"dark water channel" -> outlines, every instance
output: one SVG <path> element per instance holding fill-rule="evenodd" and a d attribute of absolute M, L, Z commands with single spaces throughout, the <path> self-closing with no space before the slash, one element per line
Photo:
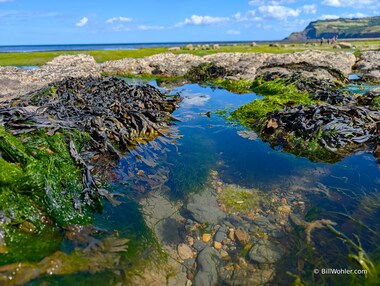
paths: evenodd
<path fill-rule="evenodd" d="M 222 89 L 214 89 L 193 84 L 186 84 L 171 91 L 180 93 L 185 98 L 173 116 L 178 119 L 166 136 L 162 136 L 147 144 L 142 144 L 121 160 L 115 174 L 114 191 L 128 195 L 119 199 L 124 203 L 115 207 L 107 204 L 104 213 L 98 216 L 96 225 L 130 239 L 128 252 L 125 258 L 125 264 L 132 269 L 140 260 L 150 256 L 157 246 L 154 236 L 144 222 L 143 209 L 135 202 L 155 191 L 173 201 L 185 202 L 190 193 L 201 192 L 206 189 L 210 171 L 214 170 L 218 172 L 219 180 L 226 184 L 234 184 L 250 189 L 254 188 L 268 194 L 275 189 L 290 202 L 296 197 L 305 203 L 303 215 L 308 222 L 320 219 L 329 219 L 336 223 L 335 228 L 354 241 L 357 234 L 363 247 L 374 262 L 379 260 L 380 178 L 379 164 L 371 153 L 354 154 L 334 164 L 312 162 L 305 158 L 300 158 L 277 149 L 271 148 L 268 143 L 262 142 L 256 135 L 235 122 L 226 121 L 228 112 L 258 97 L 254 94 L 237 95 Z M 276 267 L 276 283 L 285 285 L 295 280 L 296 276 L 311 283 L 334 284 L 339 278 L 343 286 L 354 278 L 350 276 L 340 277 L 320 277 L 313 274 L 313 268 L 339 268 L 362 269 L 353 259 L 349 259 L 347 255 L 356 253 L 328 229 L 315 229 L 312 234 L 313 245 L 305 244 L 305 236 L 301 228 L 295 226 L 286 239 L 289 243 L 287 251 Z M 124 279 L 112 277 L 116 274 L 111 271 L 93 275 L 89 273 L 42 279 L 31 283 L 31 285 L 108 285 Z M 227 111 L 226 115 L 217 114 L 216 111 Z"/>

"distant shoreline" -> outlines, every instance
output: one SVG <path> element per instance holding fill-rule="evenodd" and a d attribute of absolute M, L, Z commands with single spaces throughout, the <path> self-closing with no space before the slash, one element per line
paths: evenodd
<path fill-rule="evenodd" d="M 270 40 L 254 41 L 217 41 L 185 42 L 174 42 L 140 43 L 111 43 L 89 44 L 64 44 L 24 45 L 0 45 L 0 53 L 29 52 L 48 52 L 71 51 L 92 51 L 101 50 L 105 51 L 110 50 L 133 50 L 147 48 L 167 48 L 175 46 L 183 47 L 189 44 L 196 45 L 212 45 L 217 44 L 223 46 L 228 46 L 249 44 L 253 42 L 260 44 L 281 43 L 294 43 L 317 42 L 321 39 L 309 39 L 307 40 L 277 40 L 268 41 Z M 380 38 L 352 38 L 348 39 L 339 39 L 342 41 L 373 41 L 380 40 Z"/>

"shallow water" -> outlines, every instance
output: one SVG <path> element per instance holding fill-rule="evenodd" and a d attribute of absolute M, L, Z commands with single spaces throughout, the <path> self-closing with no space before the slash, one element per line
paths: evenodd
<path fill-rule="evenodd" d="M 358 234 L 365 249 L 378 261 L 375 252 L 380 242 L 379 238 L 362 225 L 351 220 L 347 216 L 353 217 L 375 231 L 379 229 L 380 173 L 378 163 L 371 153 L 354 154 L 334 164 L 316 163 L 273 148 L 240 125 L 226 120 L 225 116 L 216 114 L 218 110 L 230 111 L 258 97 L 254 94 L 237 95 L 221 89 L 214 89 L 193 84 L 187 84 L 170 91 L 179 92 L 185 98 L 173 115 L 178 121 L 174 122 L 169 136 L 159 138 L 134 150 L 120 161 L 115 173 L 114 191 L 120 192 L 128 196 L 120 199 L 123 203 L 115 208 L 106 203 L 105 212 L 96 218 L 96 225 L 111 232 L 116 231 L 122 236 L 130 239 L 129 250 L 122 263 L 132 268 L 143 257 L 149 257 L 151 250 L 156 247 L 153 235 L 147 227 L 137 201 L 152 192 L 157 192 L 173 201 L 185 201 L 190 193 L 201 192 L 207 187 L 207 181 L 210 170 L 218 171 L 220 180 L 225 183 L 234 184 L 267 192 L 278 189 L 290 199 L 300 193 L 306 201 L 306 217 L 309 221 L 317 219 L 330 219 L 338 223 L 335 227 L 353 239 L 352 233 Z M 296 230 L 288 237 L 290 248 L 287 255 L 278 265 L 276 281 L 285 281 L 290 278 L 285 271 L 305 277 L 312 277 L 312 270 L 307 266 L 317 264 L 323 267 L 338 268 L 353 267 L 353 263 L 347 258 L 348 252 L 346 246 L 326 230 L 314 231 L 315 249 L 307 251 L 300 246 L 303 239 Z M 89 285 L 102 277 L 104 285 L 115 282 L 113 273 L 106 272 L 101 275 L 81 274 L 58 278 L 45 278 L 30 284 L 37 285 L 45 281 L 48 285 L 77 285 L 79 280 L 84 285 Z M 332 283 L 326 277 L 318 282 Z M 306 265 L 299 269 L 299 260 Z M 147 175 L 151 180 L 142 180 Z"/>

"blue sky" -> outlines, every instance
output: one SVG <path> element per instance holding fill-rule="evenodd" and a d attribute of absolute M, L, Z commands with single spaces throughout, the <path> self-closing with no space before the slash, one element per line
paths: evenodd
<path fill-rule="evenodd" d="M 209 41 L 272 40 L 278 40 L 287 36 L 290 32 L 303 30 L 311 20 L 344 17 L 360 17 L 380 15 L 380 0 L 322 0 L 314 1 L 292 0 L 276 0 L 272 1 L 254 0 L 193 0 L 189 1 L 149 0 L 111 0 L 107 1 L 87 0 L 67 1 L 41 0 L 0 0 L 0 45 L 45 44 L 122 43 L 149 42 Z"/>

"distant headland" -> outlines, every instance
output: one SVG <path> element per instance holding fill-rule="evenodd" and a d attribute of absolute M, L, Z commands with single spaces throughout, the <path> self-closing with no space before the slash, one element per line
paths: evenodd
<path fill-rule="evenodd" d="M 321 39 L 323 38 L 328 39 L 332 38 L 336 36 L 341 39 L 368 38 L 380 38 L 380 16 L 374 16 L 376 17 L 354 18 L 342 18 L 330 20 L 319 20 L 311 22 L 302 32 L 295 32 L 290 35 L 283 40 L 296 41 L 302 41 L 312 39 Z"/>

